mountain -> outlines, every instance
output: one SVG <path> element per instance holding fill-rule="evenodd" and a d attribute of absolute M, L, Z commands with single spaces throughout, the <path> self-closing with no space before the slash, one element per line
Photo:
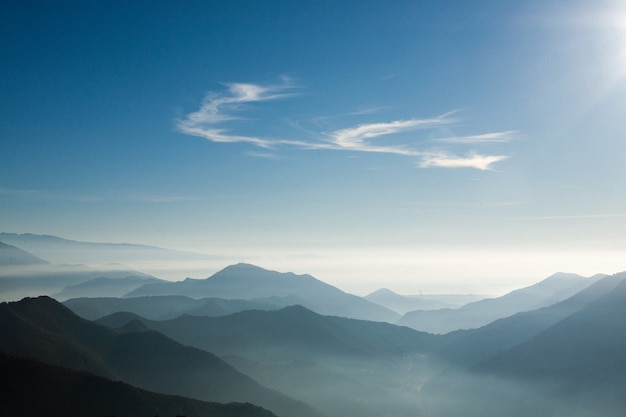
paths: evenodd
<path fill-rule="evenodd" d="M 187 279 L 181 282 L 148 284 L 130 292 L 127 296 L 132 297 L 154 295 L 183 295 L 194 298 L 213 297 L 231 299 L 256 299 L 270 301 L 273 296 L 280 304 L 282 298 L 286 298 L 288 304 L 300 304 L 309 309 L 322 314 L 380 321 L 392 321 L 398 319 L 398 314 L 388 309 L 356 296 L 344 292 L 309 275 L 297 275 L 293 273 L 282 273 L 271 271 L 252 265 L 242 263 L 227 267 L 208 278 L 200 280 L 192 279 Z"/>
<path fill-rule="evenodd" d="M 27 417 L 52 416 L 78 417 L 104 415 L 125 417 L 181 416 L 226 417 L 270 417 L 275 415 L 268 411 L 250 404 L 227 404 L 211 403 L 175 396 L 158 394 L 137 388 L 125 383 L 112 381 L 86 372 L 82 372 L 45 364 L 34 360 L 12 357 L 0 353 L 0 379 L 4 388 L 0 391 L 0 400 L 3 415 Z"/>
<path fill-rule="evenodd" d="M 64 239 L 59 237 L 48 235 L 0 233 L 0 241 L 10 244 L 55 263 L 62 264 L 99 264 L 141 262 L 156 260 L 163 261 L 168 261 L 184 259 L 193 260 L 207 259 L 211 256 L 196 253 L 171 250 L 152 246 L 122 243 L 104 243 L 86 242 Z"/>
<path fill-rule="evenodd" d="M 626 281 L 622 274 L 622 279 L 613 289 L 524 342 L 502 350 L 472 367 L 473 387 L 486 386 L 485 381 L 492 381 L 483 395 L 494 398 L 494 383 L 516 385 L 519 392 L 516 396 L 519 403 L 526 402 L 526 407 L 535 409 L 532 414 L 553 416 L 572 415 L 589 417 L 598 415 L 616 417 L 626 414 L 626 314 Z M 551 412 L 538 411 L 539 404 L 547 405 Z M 470 384 L 465 384 L 464 394 L 456 392 L 456 396 L 467 395 Z M 474 390 L 471 398 L 477 398 Z M 518 413 L 515 415 L 530 415 Z"/>
<path fill-rule="evenodd" d="M 368 300 L 403 315 L 410 311 L 421 310 L 430 310 L 446 308 L 454 308 L 485 298 L 485 296 L 475 295 L 457 295 L 453 294 L 421 295 L 400 295 L 386 288 L 382 288 L 364 297 Z"/>
<path fill-rule="evenodd" d="M 415 311 L 405 314 L 397 323 L 419 330 L 434 333 L 447 333 L 455 330 L 477 328 L 503 317 L 507 317 L 520 312 L 533 310 L 560 302 L 566 299 L 587 287 L 605 276 L 599 275 L 590 278 L 586 278 L 575 274 L 557 273 L 534 285 L 517 290 L 500 297 L 481 300 L 468 304 L 456 309 L 446 309 L 423 311 Z"/>
<path fill-rule="evenodd" d="M 503 351 L 533 338 L 543 331 L 612 291 L 622 282 L 626 279 L 626 272 L 605 277 L 601 279 L 569 298 L 559 303 L 539 309 L 520 313 L 504 318 L 495 321 L 478 329 L 456 331 L 444 335 L 442 347 L 437 350 L 440 354 L 456 363 L 469 366 L 486 359 Z"/>
<path fill-rule="evenodd" d="M 25 299 L 19 302 L 0 304 L 0 350 L 10 355 L 35 359 L 51 364 L 89 372 L 112 379 L 118 379 L 141 388 L 160 393 L 180 395 L 207 401 L 230 402 L 250 402 L 271 410 L 281 416 L 299 415 L 308 416 L 320 416 L 317 412 L 304 404 L 262 386 L 213 354 L 194 348 L 184 346 L 155 331 L 121 332 L 84 320 L 48 296 L 34 299 Z"/>
<path fill-rule="evenodd" d="M 530 340 L 510 348 L 479 364 L 477 368 L 483 371 L 531 379 L 549 379 L 561 381 L 569 390 L 580 391 L 592 391 L 603 390 L 607 395 L 612 391 L 618 389 L 623 393 L 626 388 L 626 274 L 621 274 L 621 279 L 614 289 L 548 328 Z M 626 398 L 621 397 L 624 405 L 626 406 Z"/>
<path fill-rule="evenodd" d="M 274 311 L 248 310 L 220 317 L 204 317 L 184 315 L 174 319 L 161 321 L 142 320 L 147 327 L 159 331 L 177 341 L 222 355 L 243 353 L 251 351 L 255 353 L 281 351 L 280 356 L 291 350 L 289 355 L 307 357 L 334 355 L 371 357 L 383 355 L 399 355 L 403 353 L 430 350 L 437 340 L 435 336 L 408 328 L 385 323 L 350 319 L 341 317 L 320 315 L 301 306 L 293 306 Z M 102 324 L 116 327 L 138 316 L 130 315 L 125 319 L 115 314 L 97 321 Z"/>
<path fill-rule="evenodd" d="M 8 267 L 16 266 L 39 265 L 47 264 L 48 262 L 30 253 L 11 245 L 0 242 L 0 264 L 3 268 Z"/>
<path fill-rule="evenodd" d="M 101 297 L 88 298 L 84 297 L 66 300 L 62 303 L 80 316 L 89 320 L 95 320 L 114 313 L 122 311 L 134 313 L 145 318 L 155 320 L 162 320 L 174 318 L 184 314 L 199 316 L 221 316 L 245 310 L 255 309 L 260 310 L 270 310 L 277 309 L 276 305 L 269 302 L 250 300 L 243 300 L 212 298 L 193 299 L 189 297 L 176 295 L 166 296 L 148 296 L 127 298 Z"/>
<path fill-rule="evenodd" d="M 300 306 L 293 306 L 276 311 L 259 311 L 251 310 L 220 317 L 181 316 L 173 320 L 155 321 L 143 319 L 134 314 L 121 312 L 101 319 L 98 323 L 122 328 L 139 320 L 146 327 L 160 331 L 183 344 L 210 350 L 269 387 L 301 399 L 330 416 L 360 415 L 366 417 L 377 417 L 381 415 L 419 415 L 419 403 L 415 398 L 415 387 L 431 375 L 430 353 L 437 344 L 440 337 L 391 324 L 320 315 Z"/>

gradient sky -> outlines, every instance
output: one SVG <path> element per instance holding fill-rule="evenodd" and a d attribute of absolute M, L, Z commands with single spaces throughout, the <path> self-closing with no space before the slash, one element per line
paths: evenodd
<path fill-rule="evenodd" d="M 281 271 L 310 273 L 345 290 L 363 294 L 383 286 L 402 292 L 472 292 L 495 293 L 539 280 L 554 272 L 611 273 L 626 269 L 626 5 L 620 1 L 183 1 L 3 1 L 0 7 L 0 231 L 50 234 L 76 240 L 140 243 L 214 254 L 222 259 L 197 273 L 201 278 L 239 259 Z"/>

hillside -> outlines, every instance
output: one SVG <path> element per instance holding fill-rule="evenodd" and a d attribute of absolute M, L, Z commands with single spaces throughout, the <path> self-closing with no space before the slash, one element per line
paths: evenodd
<path fill-rule="evenodd" d="M 177 396 L 158 394 L 137 388 L 125 383 L 113 381 L 87 373 L 45 364 L 34 360 L 12 357 L 0 353 L 0 380 L 4 388 L 0 392 L 0 399 L 3 415 L 11 415 L 25 417 L 55 416 L 76 417 L 107 415 L 121 417 L 185 416 L 192 417 L 270 417 L 275 415 L 268 411 L 250 404 L 224 404 L 204 402 Z"/>
<path fill-rule="evenodd" d="M 212 354 L 198 349 L 184 346 L 155 331 L 123 333 L 82 319 L 57 302 L 47 297 L 41 297 L 34 299 L 25 299 L 19 302 L 0 304 L 0 350 L 11 355 L 36 359 L 50 364 L 63 366 L 114 379 L 119 379 L 141 388 L 161 393 L 180 395 L 207 401 L 230 402 L 250 402 L 271 410 L 281 416 L 297 415 L 318 416 L 316 412 L 305 405 L 264 387 Z"/>

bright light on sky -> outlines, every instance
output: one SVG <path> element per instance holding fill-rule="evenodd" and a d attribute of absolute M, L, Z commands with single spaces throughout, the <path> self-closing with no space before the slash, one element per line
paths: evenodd
<path fill-rule="evenodd" d="M 611 273 L 626 269 L 626 7 L 621 1 L 315 1 L 90 1 L 4 1 L 0 7 L 0 141 L 0 231 L 54 235 L 77 240 L 138 243 L 204 252 L 222 257 L 223 265 L 210 265 L 196 277 L 206 277 L 232 261 L 243 260 L 277 270 L 310 273 L 345 290 L 362 294 L 384 286 L 403 292 L 498 292 L 537 281 L 554 272 Z"/>

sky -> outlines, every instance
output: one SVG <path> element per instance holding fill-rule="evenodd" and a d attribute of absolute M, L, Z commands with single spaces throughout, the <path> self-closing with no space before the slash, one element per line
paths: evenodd
<path fill-rule="evenodd" d="M 276 270 L 310 274 L 350 292 L 364 294 L 384 286 L 402 293 L 499 293 L 541 280 L 558 270 L 586 275 L 626 271 L 626 3 L 619 1 L 341 1 L 4 1 L 0 4 L 0 232 L 48 234 L 84 241 L 138 243 L 211 254 L 219 260 L 199 267 L 196 278 L 203 278 L 231 263 L 243 261 Z"/>

